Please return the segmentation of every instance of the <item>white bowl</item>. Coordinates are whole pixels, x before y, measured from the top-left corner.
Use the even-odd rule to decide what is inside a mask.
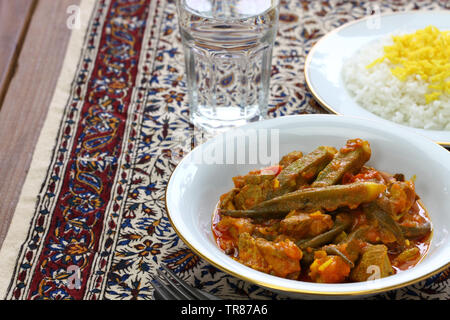
[[[449,240],[450,220],[450,152],[424,137],[395,125],[347,116],[327,115],[301,115],[284,117],[253,123],[218,136],[197,147],[182,160],[173,172],[166,190],[166,208],[173,227],[181,238],[193,251],[216,267],[234,276],[274,291],[282,292],[292,297],[311,298],[348,298],[352,296],[364,296],[398,288],[417,282],[433,275],[449,266],[450,262],[450,244]],[[225,193],[233,187],[232,176],[245,174],[251,170],[266,166],[266,162],[241,164],[230,163],[232,152],[239,152],[237,139],[234,144],[223,144],[224,138],[234,134],[241,137],[256,132],[260,133],[269,132],[276,139],[265,146],[247,138],[242,147],[246,152],[255,148],[264,155],[264,148],[276,147],[276,140],[279,139],[279,151],[276,155],[276,161],[281,156],[293,150],[300,150],[306,153],[320,145],[343,146],[348,139],[359,138],[369,141],[372,149],[372,157],[368,164],[378,169],[393,173],[402,173],[408,178],[416,175],[416,190],[429,212],[433,227],[433,234],[429,250],[424,259],[413,268],[385,278],[363,282],[335,284],[321,284],[284,279],[254,270],[234,260],[219,249],[215,241],[211,227],[213,212],[221,194]],[[264,141],[262,133],[258,141]],[[221,159],[225,164],[218,163]]]

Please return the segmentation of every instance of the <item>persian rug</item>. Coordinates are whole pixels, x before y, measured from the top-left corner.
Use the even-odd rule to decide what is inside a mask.
[[[64,64],[18,205],[0,254],[0,298],[8,299],[152,299],[151,277],[160,264],[165,264],[189,283],[223,298],[236,299],[284,299],[284,297],[226,274],[195,255],[179,238],[170,225],[164,204],[164,192],[170,175],[184,153],[203,140],[190,123],[186,101],[183,54],[178,33],[174,0],[82,0],[80,7],[82,27],[73,31]],[[275,45],[272,72],[269,117],[280,117],[288,114],[326,113],[315,101],[306,87],[303,70],[306,55],[317,40],[336,27],[372,13],[375,5],[381,13],[408,10],[449,10],[449,1],[336,1],[282,1],[279,31]],[[370,299],[450,299],[450,271],[446,270],[414,285],[377,295]],[[78,279],[74,282],[68,281],[75,273]]]

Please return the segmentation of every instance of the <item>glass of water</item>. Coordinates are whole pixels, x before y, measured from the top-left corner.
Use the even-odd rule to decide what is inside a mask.
[[[191,120],[195,126],[210,132],[221,131],[265,118],[267,114],[273,43],[277,32],[279,11],[279,0],[177,0],[178,20],[184,50],[186,70],[186,76]]]

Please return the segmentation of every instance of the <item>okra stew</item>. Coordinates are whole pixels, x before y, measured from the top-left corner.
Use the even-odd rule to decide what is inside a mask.
[[[430,220],[423,205],[415,191],[414,177],[407,181],[402,173],[391,174],[366,165],[371,156],[370,142],[352,138],[339,150],[329,146],[321,146],[306,155],[297,150],[285,155],[277,165],[250,172],[246,175],[233,177],[234,188],[221,196],[213,217],[212,229],[218,246],[227,254],[248,267],[283,278],[325,283],[357,282],[386,277],[413,267],[421,260],[428,250],[432,229]]]

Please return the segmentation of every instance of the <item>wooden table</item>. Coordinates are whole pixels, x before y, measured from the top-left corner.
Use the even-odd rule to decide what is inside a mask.
[[[70,15],[67,10],[70,5],[79,5],[79,0],[0,0],[0,196],[0,248],[5,237],[13,215],[26,175],[28,171],[35,146],[46,115],[61,68],[71,31],[66,25]]]

